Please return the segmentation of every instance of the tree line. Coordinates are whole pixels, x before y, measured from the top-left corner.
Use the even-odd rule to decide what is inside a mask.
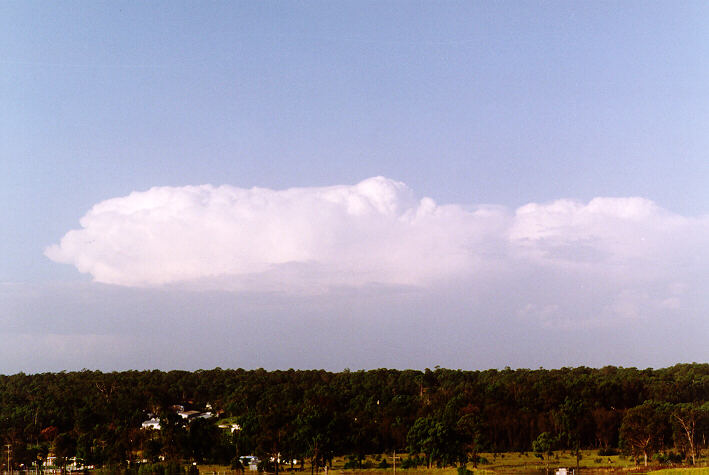
[[[257,455],[273,472],[297,461],[309,460],[314,467],[328,465],[335,456],[347,456],[351,467],[361,466],[368,454],[409,453],[406,464],[445,465],[476,463],[479,452],[533,452],[542,457],[553,449],[577,451],[582,449],[621,450],[643,462],[655,454],[671,455],[692,463],[707,446],[709,431],[709,364],[682,364],[662,369],[641,369],[620,367],[465,371],[438,368],[426,371],[382,369],[367,371],[284,370],[280,371],[225,369],[182,371],[67,372],[0,376],[0,437],[11,446],[13,468],[27,467],[54,454],[60,463],[76,455],[87,465],[125,467],[146,459],[239,465],[239,455]],[[178,404],[202,412],[209,406],[219,417],[186,421],[171,408]],[[140,428],[150,413],[160,418],[160,431]],[[226,421],[238,424],[239,430],[218,427]]]

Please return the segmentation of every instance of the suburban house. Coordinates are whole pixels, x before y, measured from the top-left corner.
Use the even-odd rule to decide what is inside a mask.
[[[153,417],[148,420],[143,422],[141,426],[142,429],[148,429],[159,430],[161,429],[160,422],[159,418],[155,417]]]

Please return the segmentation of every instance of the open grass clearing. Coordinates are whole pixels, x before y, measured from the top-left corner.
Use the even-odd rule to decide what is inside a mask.
[[[467,468],[476,474],[495,473],[544,473],[548,470],[552,474],[559,468],[576,468],[576,456],[568,451],[556,451],[549,459],[542,460],[535,456],[532,452],[480,453],[480,458],[486,463],[479,463],[477,469],[473,469],[472,463],[467,463]],[[695,468],[673,467],[663,468],[655,463],[645,468],[642,464],[636,465],[634,459],[622,455],[606,456],[599,456],[596,450],[583,450],[581,454],[580,467],[583,472],[590,473],[615,472],[636,473],[658,473],[670,475],[709,475],[709,459],[705,457],[700,458]],[[344,473],[349,474],[365,473],[369,475],[383,475],[393,473],[391,453],[367,456],[364,465],[373,468],[353,469],[344,469],[347,457],[337,457],[333,459],[330,474]],[[458,475],[457,467],[434,468],[428,469],[424,466],[406,469],[401,468],[402,460],[409,456],[397,454],[397,472],[415,475]],[[235,473],[225,466],[203,465],[198,467],[202,474],[220,474]],[[385,458],[389,466],[385,469],[375,467]],[[306,461],[302,473],[309,474],[312,468]],[[289,471],[289,466],[283,466],[283,472]],[[320,468],[319,473],[324,475],[324,470]]]

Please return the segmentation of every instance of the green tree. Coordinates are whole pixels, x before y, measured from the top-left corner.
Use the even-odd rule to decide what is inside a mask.
[[[573,400],[568,397],[566,397],[563,403],[560,405],[556,415],[558,422],[563,431],[561,435],[567,448],[572,449],[576,457],[576,469],[579,470],[581,439],[584,428],[588,419],[588,412],[583,402],[578,400]]]
[[[457,431],[462,438],[464,447],[470,454],[470,458],[473,464],[473,468],[477,468],[478,458],[478,454],[485,445],[485,425],[481,418],[481,415],[477,407],[467,408],[467,412],[460,417],[457,423]]]
[[[558,439],[551,434],[547,432],[542,432],[532,443],[532,449],[537,457],[543,460],[547,460],[551,457],[558,441]]]
[[[685,403],[676,405],[672,411],[672,419],[676,445],[684,448],[687,455],[691,460],[692,465],[696,465],[696,457],[698,450],[698,441],[696,437],[698,430],[703,433],[709,425],[709,403],[702,406],[696,403]]]
[[[207,458],[211,456],[212,450],[220,445],[220,430],[212,421],[202,418],[198,418],[190,422],[186,442],[186,447],[190,454],[191,458],[199,464],[203,463]]]
[[[458,461],[464,461],[464,454],[460,438],[453,428],[440,419],[429,417],[420,417],[414,423],[407,436],[408,447],[410,455],[414,456],[420,453],[425,454],[428,469],[434,463],[445,466],[453,464]]]
[[[647,460],[658,450],[664,447],[664,442],[670,427],[668,415],[667,406],[653,401],[647,401],[641,405],[629,409],[624,416],[620,430],[621,445],[637,459],[639,455],[643,456],[645,466],[647,466]]]
[[[75,455],[76,447],[76,441],[70,433],[61,433],[53,440],[53,449],[54,453],[57,458],[57,462],[63,474],[66,470],[66,466],[69,458]]]

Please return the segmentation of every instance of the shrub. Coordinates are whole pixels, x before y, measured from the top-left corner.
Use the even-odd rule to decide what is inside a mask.
[[[473,461],[471,458],[471,462],[473,462],[477,464],[490,464],[490,461],[486,458],[479,455],[477,455]]]
[[[138,469],[138,475],[164,475],[164,467],[160,464],[154,464],[146,463],[140,465]]]
[[[231,464],[231,468],[232,470],[243,471],[244,469],[243,465],[239,457],[237,456],[232,459]]]
[[[473,475],[471,474],[474,473],[469,470],[464,466],[461,466],[457,468],[457,474],[460,475]]]
[[[377,464],[377,468],[382,469],[386,469],[390,466],[389,465],[386,458],[382,458],[378,465]]]
[[[401,465],[402,469],[407,469],[416,468],[420,463],[419,459],[416,455],[416,457],[409,457],[405,459],[402,460]]]
[[[140,465],[137,471],[137,475],[198,475],[198,470],[196,466],[192,465],[184,467],[178,462],[172,461],[167,463],[146,463]]]
[[[601,456],[614,456],[619,454],[619,453],[618,449],[609,447],[607,448],[602,448],[598,450],[598,455]]]
[[[654,455],[653,459],[661,464],[674,464],[681,463],[684,458],[681,454],[676,454],[672,452],[667,453],[658,453]]]
[[[275,472],[275,463],[269,460],[260,460],[257,465],[257,468],[258,472]]]
[[[366,459],[361,461],[356,455],[349,455],[346,457],[346,461],[343,468],[346,469],[355,469],[364,468],[368,468],[365,466],[367,462]]]
[[[171,461],[169,462],[168,462],[165,468],[165,475],[183,475],[183,472],[182,467],[180,463],[176,461]]]

